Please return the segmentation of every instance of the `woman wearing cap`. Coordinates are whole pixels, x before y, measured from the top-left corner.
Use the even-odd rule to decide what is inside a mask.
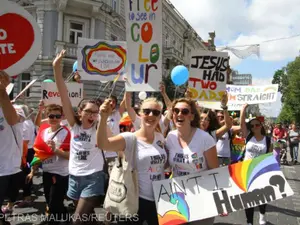
[[[245,155],[244,160],[248,160],[253,159],[269,152],[272,152],[272,147],[270,143],[270,138],[266,136],[266,132],[261,121],[256,118],[252,118],[247,125],[245,120],[241,121],[242,132],[244,137],[246,138],[246,142]],[[259,218],[259,224],[261,225],[265,225],[266,223],[265,212],[266,214],[266,204],[264,205],[260,205],[259,208],[260,215]],[[253,225],[254,209],[255,208],[253,208],[245,209],[245,211],[248,225]],[[242,110],[247,110],[245,109],[249,106],[247,105],[248,104],[244,105]]]

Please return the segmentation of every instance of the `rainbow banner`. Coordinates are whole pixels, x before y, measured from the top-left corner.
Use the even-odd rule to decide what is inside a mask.
[[[294,194],[290,186],[286,180],[274,155],[271,153],[256,158],[216,169],[188,175],[171,179],[153,182],[153,187],[159,223],[161,225],[170,225],[183,224],[194,221],[200,220],[217,216],[224,213],[229,213],[253,207],[290,196]]]
[[[119,75],[123,75],[127,61],[126,46],[126,42],[112,41],[89,39],[83,38],[79,38],[78,45],[78,50],[77,54],[78,62],[78,71],[80,75],[82,80],[114,81],[121,80]]]
[[[245,138],[234,137],[232,141],[231,159],[231,163],[235,163],[240,161],[243,157],[243,153],[245,148]]]

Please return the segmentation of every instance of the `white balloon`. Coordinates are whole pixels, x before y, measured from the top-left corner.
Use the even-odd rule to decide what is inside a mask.
[[[138,95],[140,100],[145,100],[147,97],[147,93],[145,92],[140,92],[139,95]]]
[[[102,81],[100,80],[101,83],[105,84],[109,81]]]

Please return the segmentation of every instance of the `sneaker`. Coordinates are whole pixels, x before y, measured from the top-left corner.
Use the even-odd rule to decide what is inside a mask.
[[[260,212],[259,217],[259,224],[262,225],[266,225],[267,221],[266,223],[266,218],[265,214],[261,214]]]
[[[10,207],[5,206],[3,207],[2,208],[2,212],[5,214],[12,214],[13,213],[13,209],[8,208]]]
[[[33,206],[33,202],[31,201],[26,200],[22,201],[18,203],[17,203],[15,207],[18,208],[28,208]]]

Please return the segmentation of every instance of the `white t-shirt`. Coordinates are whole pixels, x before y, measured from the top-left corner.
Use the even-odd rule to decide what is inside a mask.
[[[138,116],[136,116],[136,118],[134,122],[133,121],[133,126],[135,130],[136,130],[140,129],[141,125],[141,118]],[[162,133],[164,133],[167,128],[164,124],[164,117],[163,114],[159,122],[159,123]]]
[[[152,144],[149,144],[141,140],[137,139],[137,147],[136,158],[138,175],[139,191],[139,196],[144,199],[151,201],[154,201],[154,195],[152,187],[152,181],[155,181],[165,179],[164,170],[164,166],[167,161],[167,156],[166,152],[164,148],[164,138],[162,134],[155,132],[155,138]],[[133,147],[134,145],[132,137],[134,134],[127,132],[121,134],[125,140],[126,144],[125,153],[125,157],[129,158],[128,162],[130,163],[130,151],[133,151]]]
[[[22,123],[18,123],[14,126],[10,126],[7,122],[5,118],[1,106],[0,108],[0,160],[1,158],[0,167],[0,176],[3,176],[15,174],[21,171],[20,168],[23,149],[23,145],[22,134],[23,125]]]
[[[119,134],[120,132],[119,124],[121,119],[121,116],[118,110],[116,110],[108,117],[107,121],[107,125],[110,129],[112,133],[113,136],[115,136]],[[117,153],[116,152],[112,152],[106,151],[105,153],[105,157],[108,158],[117,157]]]
[[[28,149],[32,149],[34,144],[35,138],[35,126],[31,119],[30,119],[23,121],[23,140],[29,141],[28,148]]]
[[[222,137],[223,138],[218,139],[216,146],[217,150],[217,156],[220,157],[224,157],[229,158],[231,157],[230,144],[229,135],[227,131]],[[229,132],[231,132],[230,130]]]
[[[82,126],[75,124],[71,129],[71,144],[70,148],[69,171],[70,174],[76,176],[83,176],[92,174],[99,171],[103,171],[103,158],[101,150],[97,147],[96,130],[96,125],[95,125],[89,129],[83,129]]]
[[[207,170],[207,163],[203,153],[211,148],[215,146],[215,142],[213,138],[206,132],[199,129],[197,129],[191,141],[187,147],[183,149],[179,144],[178,135],[178,130],[170,131],[166,139],[166,148],[169,153],[169,163],[172,168],[174,177],[186,175],[196,173],[202,171]]]
[[[253,136],[247,143],[246,145],[245,156],[244,160],[247,160],[252,159],[259,156],[264,154],[267,153],[267,146],[266,137],[264,137],[261,141],[257,141],[255,137]]]
[[[69,174],[68,169],[69,160],[63,158],[56,155],[54,155],[54,156],[44,161],[43,160],[42,168],[43,166],[43,171],[46,172],[57,174],[64,176],[66,176]],[[52,141],[54,141],[56,145],[56,149],[59,149],[61,145],[67,136],[68,132],[66,129],[62,129],[64,130],[59,131]],[[46,128],[43,132],[42,136],[44,141],[46,142],[51,139],[55,132],[51,132],[51,128]]]

